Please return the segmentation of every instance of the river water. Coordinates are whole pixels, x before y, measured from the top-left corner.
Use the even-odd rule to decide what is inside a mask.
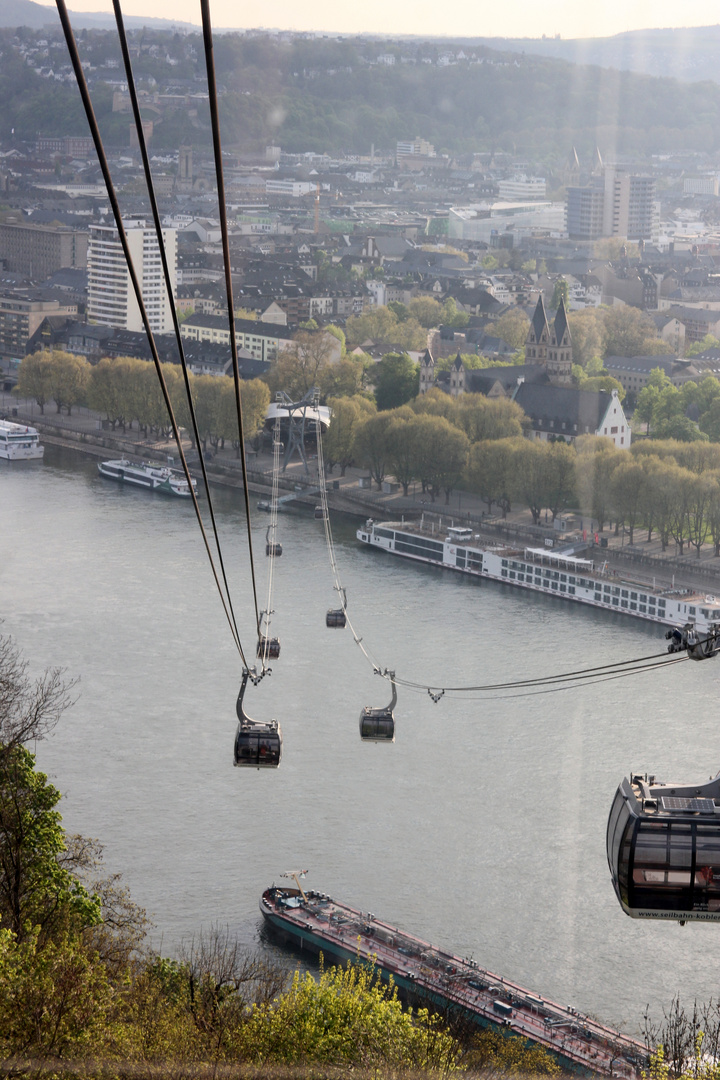
[[[80,679],[78,699],[51,739],[37,746],[38,762],[65,794],[61,806],[67,829],[101,839],[108,869],[121,872],[134,897],[154,918],[154,941],[168,953],[201,928],[220,923],[261,948],[258,896],[286,869],[308,868],[307,884],[460,954],[539,993],[636,1032],[647,1002],[657,1015],[675,992],[703,1000],[718,992],[714,964],[720,926],[641,923],[624,916],[612,891],[604,851],[605,819],[618,781],[631,769],[655,772],[662,780],[701,781],[718,768],[717,665],[694,664],[553,694],[507,700],[441,699],[399,691],[395,746],[359,743],[359,709],[389,700],[388,684],[376,677],[348,631],[326,630],[324,612],[336,602],[320,523],[305,511],[281,515],[273,630],[283,645],[272,675],[246,694],[247,712],[258,719],[280,718],[285,750],[279,771],[234,770],[232,752],[240,664],[218,599],[191,506],[103,481],[94,458],[47,446],[45,463],[0,463],[0,615],[37,673],[58,664]],[[664,647],[658,627],[393,558],[359,546],[351,518],[337,518],[338,560],[356,627],[381,663],[405,677],[438,685],[505,681],[652,654]],[[219,491],[216,502],[241,636],[252,649],[253,621],[240,492]],[[265,515],[254,521],[263,591]]]

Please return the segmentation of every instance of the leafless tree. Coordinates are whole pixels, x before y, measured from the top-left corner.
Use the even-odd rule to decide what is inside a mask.
[[[28,663],[22,659],[20,652],[11,636],[0,634],[0,754],[8,755],[19,746],[44,739],[56,726],[63,712],[74,703],[73,692],[78,680],[66,680],[63,668],[49,668],[43,675],[34,680],[28,675]]]

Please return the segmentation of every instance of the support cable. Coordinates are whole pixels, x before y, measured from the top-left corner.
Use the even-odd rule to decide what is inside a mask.
[[[250,507],[240,385],[240,380],[235,321],[229,242],[219,123],[217,88],[215,72],[209,0],[200,0],[207,74],[214,155],[225,278],[234,384],[239,436],[239,449],[241,459],[248,545],[257,632],[260,636],[260,622],[251,526]]]
[[[260,613],[264,620],[264,625],[258,639],[262,646],[261,657],[263,673],[270,670],[267,665],[267,661],[270,656],[271,642],[271,618],[274,613],[273,606],[274,576],[275,571],[278,516],[279,480],[281,443],[280,436],[280,416],[278,411],[273,427],[273,464],[272,489],[270,511],[270,523],[267,531],[268,559],[268,572],[266,606],[265,611]]]
[[[346,592],[340,579],[329,513],[323,446],[320,419],[318,414],[316,420],[316,432],[318,475],[318,483],[320,490],[322,512],[326,542],[335,589],[338,593],[347,624],[351,631],[354,641],[373,668],[374,672],[391,681],[389,674],[372,654],[355,628],[348,614]]]
[[[394,676],[395,683],[413,692],[427,693],[436,704],[443,696],[476,695],[474,700],[499,700],[537,695],[605,681],[641,673],[689,658],[685,656],[670,660],[666,651],[644,657],[630,659],[559,674],[500,683],[462,686],[444,686],[440,683],[428,684]],[[376,673],[389,680],[389,673],[373,656],[353,626],[347,612],[345,592],[340,579],[328,505],[321,426],[318,418],[316,426],[317,438],[318,478],[324,522],[326,542],[334,585],[341,598],[342,608],[354,639]],[[485,696],[493,692],[519,690],[519,693],[497,693],[492,697]]]
[[[132,286],[148,340],[184,473],[186,478],[215,582],[232,636],[244,665],[247,664],[239,635],[221,587],[197,498],[196,487],[191,476],[183,448],[179,430],[143,299],[142,292],[134,265],[108,163],[68,14],[65,0],[55,0],[70,57],[101,169]]]
[[[173,291],[159,211],[153,183],[152,175],[125,29],[120,0],[113,0],[113,4],[138,140],[162,265],[167,295],[170,300],[170,308],[187,397],[194,439],[198,453],[217,553],[228,605],[236,635],[240,639],[223,557],[206,466],[191,389],[188,370],[176,307],[172,301]]]

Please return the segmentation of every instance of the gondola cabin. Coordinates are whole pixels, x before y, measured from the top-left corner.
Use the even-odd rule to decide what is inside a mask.
[[[360,736],[363,741],[390,742],[395,742],[395,725],[392,711],[383,709],[375,709],[366,706],[362,711],[360,717]]]
[[[325,512],[322,506],[316,506],[314,510],[314,515],[315,519],[323,520],[326,516]]]
[[[392,698],[387,707],[371,707],[367,706],[362,709],[359,722],[360,736],[363,741],[369,741],[389,743],[395,743],[395,724],[393,710],[397,702],[397,692],[394,678],[395,672],[387,672],[391,679],[392,691]]]
[[[277,659],[280,655],[280,643],[277,637],[269,638],[262,636],[258,641],[256,655],[258,659]]]
[[[278,721],[273,719],[267,722],[256,721],[247,716],[244,710],[243,700],[249,677],[249,670],[244,667],[241,685],[236,704],[236,711],[238,722],[234,744],[234,763],[235,767],[264,768],[278,768],[282,757],[282,732]]]
[[[345,628],[347,621],[345,611],[342,609],[329,609],[326,614],[326,626],[329,628]]]
[[[274,542],[268,541],[266,544],[266,556],[282,556],[282,544],[278,542]]]
[[[720,775],[701,785],[671,785],[656,783],[655,778],[633,773],[630,780],[624,779],[617,790],[610,814],[607,832],[607,858],[616,894],[624,911],[633,918],[678,920],[720,920]]]
[[[277,721],[273,720],[268,722],[253,721],[248,725],[238,724],[235,740],[234,755],[234,763],[235,767],[274,768],[279,766],[282,755],[282,733]]]

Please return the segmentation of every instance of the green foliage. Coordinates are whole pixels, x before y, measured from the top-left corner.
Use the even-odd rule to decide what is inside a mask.
[[[561,1072],[560,1067],[545,1049],[528,1043],[525,1039],[491,1030],[484,1030],[473,1039],[470,1051],[463,1057],[463,1065],[473,1071],[486,1071],[492,1075],[500,1074],[507,1077],[513,1077],[521,1075],[544,1076],[556,1076]]]
[[[567,281],[561,277],[556,280],[551,301],[551,308],[555,310],[560,307],[562,301],[567,308],[569,300],[569,290]]]
[[[427,335],[416,318],[412,317],[408,308],[408,315],[401,319],[390,307],[380,306],[366,312],[359,316],[352,316],[347,319],[346,326],[347,341],[351,347],[359,345],[368,340],[376,342],[391,344],[407,350],[417,350],[425,348],[427,343]]]
[[[521,349],[525,344],[530,326],[530,321],[524,311],[518,307],[506,312],[491,324],[488,328],[489,332],[503,340],[514,349]]]
[[[437,1019],[421,1008],[416,1015],[403,1011],[394,988],[385,988],[373,971],[361,966],[325,970],[317,980],[309,972],[303,976],[296,972],[289,990],[272,1003],[254,1006],[245,1026],[244,1042],[248,1059],[256,1063],[301,1064],[315,1063],[372,1068],[387,1067],[451,1073],[456,1067],[458,1048]]]
[[[397,408],[417,396],[419,389],[419,367],[406,353],[388,353],[376,366],[373,375],[375,386],[375,396],[378,409],[382,411]]]
[[[36,772],[34,755],[22,747],[16,747],[13,751],[0,756],[0,924],[12,931],[19,942],[30,934],[43,934],[43,939],[65,927],[80,929],[97,924],[102,916],[99,897],[89,894],[85,888],[62,864],[66,847],[60,814],[56,809],[60,794],[43,773]]]

